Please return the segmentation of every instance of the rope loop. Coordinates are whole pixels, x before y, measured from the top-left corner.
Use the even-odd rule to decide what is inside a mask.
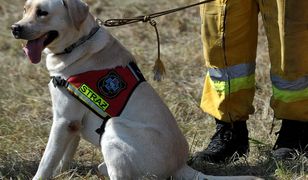
[[[150,19],[149,22],[152,26],[156,26],[157,24],[155,20],[154,19]]]

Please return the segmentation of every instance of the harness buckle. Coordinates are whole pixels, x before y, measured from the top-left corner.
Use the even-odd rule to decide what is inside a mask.
[[[67,81],[59,76],[52,76],[51,79],[52,77],[52,82],[54,86],[55,87],[59,87],[57,86],[63,87],[67,87],[68,83]]]

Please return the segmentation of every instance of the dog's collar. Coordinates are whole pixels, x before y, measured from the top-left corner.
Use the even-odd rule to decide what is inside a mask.
[[[81,38],[76,42],[70,45],[69,47],[65,48],[63,52],[57,53],[54,55],[60,55],[67,54],[71,53],[74,49],[81,45],[91,38],[92,36],[96,34],[96,33],[100,28],[100,26],[97,26],[93,28],[87,36],[84,36]]]

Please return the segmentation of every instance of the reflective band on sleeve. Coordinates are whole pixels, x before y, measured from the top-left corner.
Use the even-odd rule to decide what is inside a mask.
[[[284,90],[303,90],[307,88],[308,88],[308,76],[305,76],[293,81],[291,81],[285,80],[280,77],[276,75],[271,75],[271,79],[273,84],[277,89]]]
[[[251,64],[243,64],[235,65],[230,67],[224,68],[209,68],[209,74],[212,80],[221,81],[226,81],[237,78],[248,76],[255,73],[255,64],[253,63]]]
[[[273,85],[273,96],[274,100],[279,100],[287,103],[292,102],[307,100],[308,100],[308,88],[300,90],[283,90],[279,89]]]

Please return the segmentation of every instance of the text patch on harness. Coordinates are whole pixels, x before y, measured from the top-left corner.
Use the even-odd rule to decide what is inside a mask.
[[[104,111],[109,107],[109,103],[103,99],[100,95],[96,94],[94,90],[93,90],[88,86],[85,84],[83,84],[79,89],[80,92],[84,95],[91,101],[101,109]]]

